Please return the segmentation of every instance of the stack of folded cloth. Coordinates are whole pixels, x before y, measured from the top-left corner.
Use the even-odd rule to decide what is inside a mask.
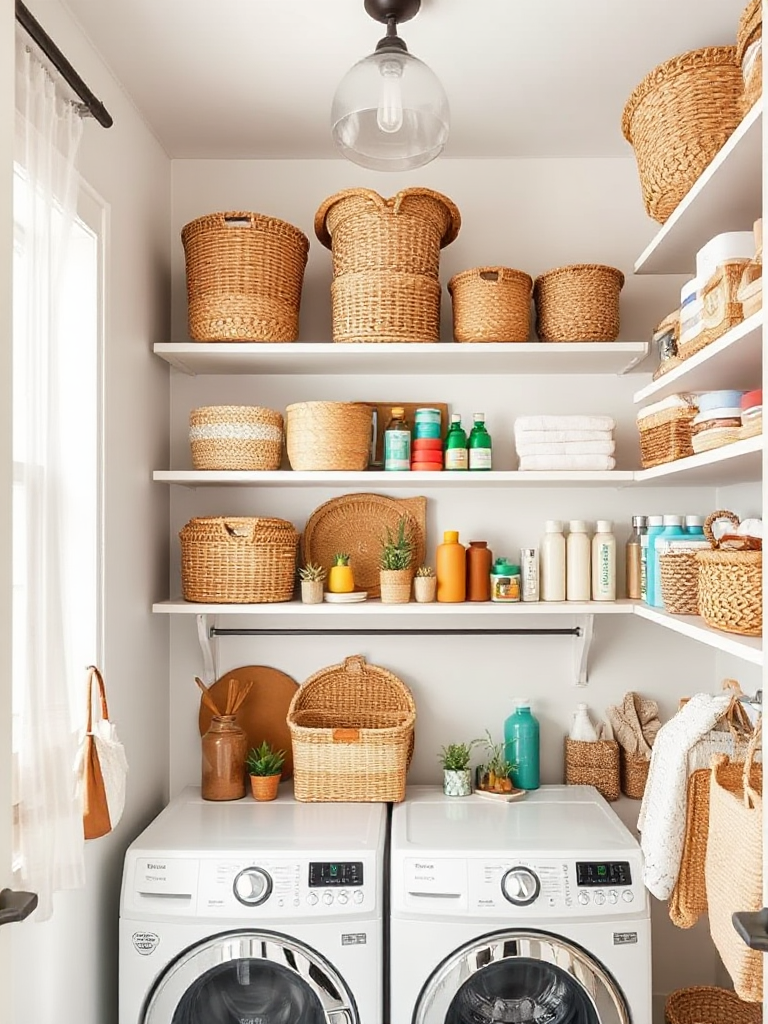
[[[762,434],[762,389],[743,394],[741,401],[741,418],[742,426],[740,432],[740,439],[744,439]]]
[[[699,411],[691,424],[692,446],[695,453],[701,453],[739,440],[741,436],[742,418],[741,401],[744,393],[739,391],[714,391],[700,394],[697,398]]]
[[[519,469],[535,471],[607,471],[615,468],[613,431],[616,425],[614,419],[608,416],[571,415],[525,416],[516,419],[514,429],[516,450],[519,457]]]

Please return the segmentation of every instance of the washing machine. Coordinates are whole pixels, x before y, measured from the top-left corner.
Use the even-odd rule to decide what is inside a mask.
[[[408,788],[405,802],[395,807],[392,815],[390,960],[392,1024],[544,1024],[648,1024],[651,1020],[651,957],[650,906],[641,875],[642,859],[638,844],[606,802],[592,787],[543,787],[514,802],[480,795],[453,799],[430,787]]]
[[[119,923],[119,1024],[383,1024],[383,878],[387,820],[385,804],[298,803],[287,792],[271,802],[258,803],[250,799],[222,803],[201,800],[199,790],[189,789],[173,800],[131,845],[125,856]]]

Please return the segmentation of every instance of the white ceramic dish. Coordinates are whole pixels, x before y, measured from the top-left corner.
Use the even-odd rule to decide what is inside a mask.
[[[504,792],[498,793],[475,789],[472,795],[498,802],[509,802],[521,799],[526,796],[526,791],[521,789],[510,792]]]
[[[358,591],[360,592],[342,593],[338,593],[324,592],[324,601],[328,603],[338,604],[357,603],[367,600],[368,595],[366,591]]]

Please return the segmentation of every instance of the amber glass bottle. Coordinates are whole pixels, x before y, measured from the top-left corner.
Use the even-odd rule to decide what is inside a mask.
[[[490,574],[493,561],[492,553],[488,548],[486,541],[471,541],[466,553],[467,600],[478,602],[490,601]]]

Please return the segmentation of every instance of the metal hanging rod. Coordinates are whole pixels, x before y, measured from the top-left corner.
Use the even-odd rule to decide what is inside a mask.
[[[581,637],[583,634],[581,626],[566,628],[461,628],[451,629],[430,628],[419,629],[351,628],[345,629],[331,628],[222,628],[211,626],[209,632],[209,638],[232,636],[353,636],[361,635],[372,636],[404,636],[408,635],[429,636],[473,635],[534,636],[570,636]]]
[[[86,112],[105,128],[113,126],[113,119],[103,104],[89,88],[69,61],[21,0],[15,0],[15,17],[19,24],[55,67],[62,77],[82,101]]]

